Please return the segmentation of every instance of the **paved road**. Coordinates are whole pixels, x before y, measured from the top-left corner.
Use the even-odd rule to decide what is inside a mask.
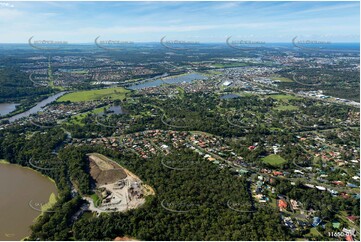
[[[283,93],[293,95],[304,98],[312,99],[314,100],[326,102],[331,103],[342,104],[355,107],[360,107],[360,106],[359,102],[357,105],[353,103],[347,103],[335,100],[327,99],[323,99],[315,97],[304,95],[299,94],[292,91],[289,91],[277,88],[272,86],[273,87],[259,83],[254,82],[252,78],[246,77],[245,77],[249,82],[257,86],[261,87],[265,89],[269,89],[277,91],[281,93]]]
[[[279,178],[290,181],[291,182],[300,182],[303,184],[312,184],[318,186],[320,186],[340,192],[352,193],[356,193],[351,189],[350,189],[339,187],[332,186],[322,183],[321,183],[316,180],[312,178],[306,177],[308,178],[294,178],[282,177],[278,177]],[[217,159],[226,163],[234,168],[240,168],[248,170],[258,175],[266,176],[270,178],[276,178],[276,176],[269,174],[262,173],[253,168],[241,166],[225,159],[214,153],[210,152],[208,152],[204,149],[193,143],[189,139],[189,137],[187,137],[187,141],[195,147],[204,153],[208,154]]]

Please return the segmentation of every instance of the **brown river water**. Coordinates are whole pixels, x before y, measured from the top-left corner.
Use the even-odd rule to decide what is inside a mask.
[[[53,194],[57,195],[57,189],[55,184],[48,178],[33,170],[16,165],[10,164],[0,164],[0,228],[0,241],[7,240],[20,240],[31,234],[29,226],[33,225],[35,220],[41,213],[41,205],[46,204],[49,200],[50,195]]]

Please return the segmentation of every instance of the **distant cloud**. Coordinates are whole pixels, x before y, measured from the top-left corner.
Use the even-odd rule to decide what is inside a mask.
[[[126,34],[149,33],[157,33],[178,32],[182,32],[197,31],[215,29],[219,27],[218,25],[185,25],[181,26],[177,25],[175,26],[142,26],[126,27],[128,26],[120,27],[97,28],[84,28],[83,27],[82,32],[87,33],[91,33],[95,34],[100,32],[101,33],[114,34],[112,35],[121,34]]]
[[[219,3],[219,4],[212,7],[213,9],[220,10],[230,9],[239,8],[242,3],[243,2],[228,2],[224,3]]]
[[[0,8],[13,8],[16,7],[12,4],[5,2],[0,2]]]
[[[0,43],[25,43],[30,36],[37,36],[38,38],[65,39],[71,43],[85,43],[92,42],[96,36],[100,35],[105,38],[135,41],[158,41],[163,36],[175,39],[184,40],[188,38],[203,42],[211,41],[222,42],[229,36],[241,39],[245,38],[255,40],[270,42],[274,41],[283,42],[288,42],[295,36],[312,36],[316,39],[326,36],[333,42],[358,41],[357,37],[350,37],[360,35],[360,21],[359,2],[201,2],[50,2],[18,2],[14,3],[0,2]]]
[[[58,16],[60,14],[52,12],[47,12],[49,13],[42,13],[43,16],[50,17]]]
[[[299,14],[311,13],[320,12],[327,12],[332,10],[336,10],[347,9],[359,8],[359,3],[349,3],[351,4],[346,4],[339,6],[341,5],[333,6],[326,6],[317,8],[313,8],[298,12],[295,13]]]
[[[0,23],[10,21],[15,21],[16,19],[20,19],[21,16],[24,16],[22,12],[17,10],[14,8],[4,8],[0,7]]]

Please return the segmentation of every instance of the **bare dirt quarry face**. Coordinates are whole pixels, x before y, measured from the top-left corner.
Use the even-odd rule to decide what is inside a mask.
[[[154,190],[148,185],[143,183],[140,178],[121,166],[119,164],[103,155],[96,153],[88,154],[90,166],[90,174],[96,183],[96,187],[94,191],[96,195],[99,198],[95,203],[91,197],[83,197],[90,203],[89,210],[96,212],[99,214],[105,212],[117,212],[115,211],[123,212],[130,209],[134,209],[145,203],[145,198],[146,196],[155,194]]]
[[[106,157],[100,154],[89,154],[90,168],[90,174],[92,178],[96,181],[97,186],[100,186],[108,184],[117,182],[118,180],[123,179],[127,177],[127,175],[123,168]]]

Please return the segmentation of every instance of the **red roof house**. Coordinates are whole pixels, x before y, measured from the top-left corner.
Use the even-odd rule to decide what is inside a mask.
[[[283,199],[279,199],[278,202],[278,207],[281,208],[286,209],[287,207],[287,202],[284,200]]]
[[[283,173],[279,171],[273,171],[273,174],[276,176],[283,175]]]
[[[356,216],[350,215],[352,216],[347,216],[347,219],[352,222],[354,223],[355,221],[358,217]]]
[[[354,241],[352,235],[346,235],[346,240],[349,241]]]

